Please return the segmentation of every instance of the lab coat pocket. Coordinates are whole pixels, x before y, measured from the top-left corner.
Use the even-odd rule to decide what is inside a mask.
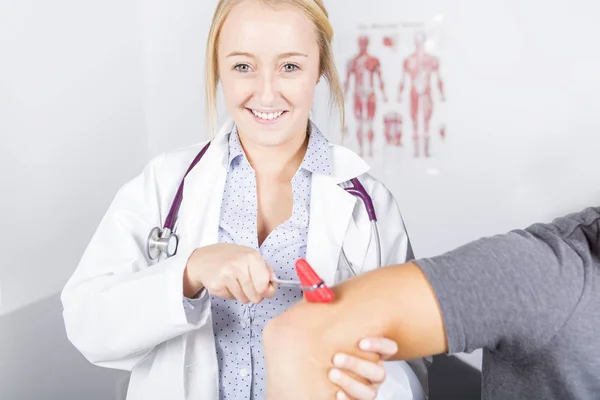
[[[341,278],[347,279],[351,278],[354,274],[358,275],[362,273],[364,265],[368,252],[371,239],[370,234],[370,226],[367,221],[366,226],[364,223],[360,226],[353,220],[349,224],[342,247],[343,255],[340,251],[340,256],[337,274],[335,275]],[[352,271],[348,266],[344,258],[344,254],[352,267]]]
[[[404,361],[389,361],[385,363],[386,375],[386,379],[380,387],[376,400],[424,400],[428,399],[416,376],[410,366]]]
[[[340,265],[336,271],[335,278],[334,283],[335,281],[335,285],[337,285],[352,277],[352,275],[346,266],[345,268],[344,264]]]

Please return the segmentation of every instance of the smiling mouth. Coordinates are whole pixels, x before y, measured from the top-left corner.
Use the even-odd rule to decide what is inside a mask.
[[[272,122],[276,121],[281,118],[281,116],[287,112],[287,111],[266,112],[262,112],[248,108],[247,109],[255,118],[256,119],[261,122]]]

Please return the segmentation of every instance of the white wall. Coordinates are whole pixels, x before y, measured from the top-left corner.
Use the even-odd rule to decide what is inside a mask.
[[[217,3],[213,0],[194,1],[190,0],[151,0],[140,3],[139,11],[142,30],[142,45],[145,76],[144,95],[148,135],[149,157],[154,156],[163,151],[207,139],[204,94],[204,75],[205,45],[212,16]]]
[[[0,232],[3,256],[0,265],[0,280],[2,288],[0,315],[17,309],[59,291],[76,266],[83,250],[118,187],[127,179],[140,170],[147,157],[147,152],[142,90],[140,35],[134,1],[85,2],[64,0],[56,1],[3,1],[0,8],[0,133],[2,140],[0,147],[0,168],[2,172],[2,195],[0,199],[4,228]]]
[[[116,399],[117,381],[125,374],[92,366],[68,343],[64,330],[58,293],[75,268],[84,249],[118,187],[140,170],[147,159],[140,38],[135,1],[109,0],[101,2],[24,0],[0,0],[0,172],[0,206],[3,224],[0,234],[2,257],[0,264],[0,399]]]

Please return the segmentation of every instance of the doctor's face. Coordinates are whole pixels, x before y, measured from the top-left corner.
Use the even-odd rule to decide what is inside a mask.
[[[258,0],[247,0],[242,2],[231,11],[222,27],[218,45],[218,69],[228,112],[235,122],[242,140],[263,146],[280,146],[304,141],[307,123],[319,74],[319,48],[315,26],[301,11],[287,5],[269,6]]]

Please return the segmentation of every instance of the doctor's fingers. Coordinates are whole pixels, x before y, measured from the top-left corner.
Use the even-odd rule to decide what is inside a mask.
[[[206,290],[212,295],[225,299],[235,299],[231,292],[227,288],[226,282],[218,281],[212,281],[205,286]]]
[[[338,392],[336,398],[338,400],[346,399],[347,400],[353,399],[360,400],[374,400],[377,395],[379,385],[367,385],[353,379],[347,374],[338,369],[332,369],[329,373],[329,378],[332,382],[340,387],[341,391]]]
[[[240,273],[243,274],[243,268],[239,268],[236,264],[222,269],[219,278],[219,282],[221,282],[233,296],[235,299],[244,304],[248,303],[250,301],[244,292],[241,286],[239,281]]]
[[[245,304],[250,302],[250,300],[246,295],[240,284],[237,279],[234,279],[227,282],[227,288],[229,291],[233,296],[233,298],[242,303]]]
[[[271,279],[274,275],[273,271],[260,254],[256,255],[250,255],[248,258],[248,269],[249,275],[254,287],[254,291],[261,297],[261,301],[265,297],[273,297],[275,293],[275,289],[271,284]]]
[[[238,283],[246,297],[251,302],[257,304],[261,302],[263,298],[256,289],[251,272],[252,268],[252,263],[257,262],[253,260],[259,258],[255,254],[250,254],[241,261],[236,263],[234,268]]]
[[[224,287],[217,290],[208,290],[210,294],[223,299],[229,299],[234,300],[236,299],[234,295],[226,288],[228,287]]]
[[[238,277],[238,281],[241,288],[245,295],[251,303],[257,304],[261,302],[264,298],[257,292],[252,280],[248,275],[243,277]]]

